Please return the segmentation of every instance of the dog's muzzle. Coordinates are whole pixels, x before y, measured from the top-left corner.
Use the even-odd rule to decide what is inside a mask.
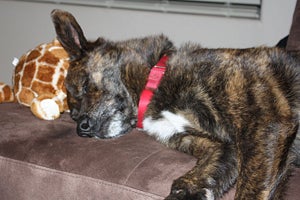
[[[94,133],[93,128],[96,124],[96,121],[91,118],[87,116],[82,116],[77,122],[77,134],[81,137],[92,137],[94,136],[93,131]]]

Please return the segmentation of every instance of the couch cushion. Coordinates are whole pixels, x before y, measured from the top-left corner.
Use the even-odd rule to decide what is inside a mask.
[[[289,36],[287,43],[286,49],[293,52],[296,51],[300,51],[300,1],[298,0],[296,4],[296,5],[293,16],[292,24],[290,29]]]
[[[183,174],[194,166],[196,160],[188,155],[167,148],[140,131],[135,130],[119,138],[107,140],[92,139],[78,137],[75,132],[76,126],[67,113],[62,115],[59,119],[52,121],[46,121],[40,120],[33,116],[28,108],[14,103],[0,104],[0,171],[0,196],[5,199],[26,199],[99,199],[150,199],[161,199],[168,194],[173,180]],[[294,173],[291,181],[292,185],[288,199],[297,199],[297,194],[300,189],[299,170]],[[223,199],[232,199],[235,191],[231,190]]]

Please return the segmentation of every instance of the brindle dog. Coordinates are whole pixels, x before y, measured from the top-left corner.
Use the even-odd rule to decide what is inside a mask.
[[[186,44],[177,50],[164,35],[153,36],[119,42],[113,42],[100,38],[93,42],[88,42],[72,14],[58,10],[53,10],[52,15],[58,38],[70,56],[70,66],[65,83],[68,93],[68,101],[72,117],[78,124],[77,132],[81,136],[104,138],[111,138],[121,136],[135,127],[139,98],[144,87],[150,70],[164,54],[169,56],[166,72],[148,107],[143,121],[144,131],[169,147],[195,156],[198,160],[196,166],[173,183],[168,200],[218,199],[236,183],[235,199],[243,200],[258,199],[283,199],[284,190],[292,160],[291,146],[294,140],[298,127],[298,115],[300,99],[300,87],[299,67],[296,61],[281,49],[264,47],[245,49],[206,49],[194,44]]]

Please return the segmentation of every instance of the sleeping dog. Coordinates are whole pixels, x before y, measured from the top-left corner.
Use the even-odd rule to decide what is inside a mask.
[[[294,156],[291,149],[298,127],[298,115],[300,99],[300,88],[299,65],[292,57],[280,49],[263,47],[244,49],[205,49],[196,44],[188,43],[176,49],[166,36],[160,35],[115,42],[100,38],[93,42],[87,41],[81,28],[70,13],[59,10],[55,10],[51,13],[58,39],[70,56],[70,67],[65,82],[68,94],[68,102],[71,112],[71,116],[77,123],[77,133],[81,136],[104,138],[115,138],[127,133],[135,127],[138,119],[138,126],[162,143],[169,147],[195,156],[198,160],[195,167],[173,182],[170,193],[166,200],[210,200],[219,198],[236,183],[235,199],[243,200],[258,199],[282,199],[290,168]]]

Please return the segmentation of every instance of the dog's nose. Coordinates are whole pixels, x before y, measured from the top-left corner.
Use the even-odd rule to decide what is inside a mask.
[[[82,117],[80,121],[78,122],[77,129],[77,134],[82,137],[91,137],[91,120],[87,117]]]

